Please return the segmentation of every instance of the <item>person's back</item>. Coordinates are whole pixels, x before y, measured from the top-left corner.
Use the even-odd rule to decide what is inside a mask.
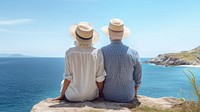
[[[103,56],[101,50],[95,48],[91,46],[93,44],[97,42],[98,38],[98,34],[92,27],[90,23],[86,22],[81,22],[78,24],[72,25],[70,28],[70,34],[74,40],[76,45],[75,46],[75,47],[70,48],[66,51],[65,58],[65,69],[64,78],[61,84],[61,95],[53,100],[60,100],[64,98],[65,98],[70,101],[83,101],[92,100],[99,96],[100,98],[102,95],[103,82],[106,74],[104,69],[104,65]]]
[[[103,27],[102,29],[104,33],[110,37],[111,43],[101,49],[104,57],[104,67],[107,74],[106,78],[105,78],[103,91],[104,99],[111,101],[122,102],[128,102],[132,101],[137,94],[138,89],[141,82],[141,65],[139,57],[137,52],[134,50],[125,45],[121,42],[121,39],[129,35],[130,33],[127,28],[123,26],[123,22],[121,20],[117,19],[111,19],[109,26],[110,27]]]
[[[121,41],[114,41],[109,45],[107,46],[102,48],[102,52],[104,57],[104,62],[105,66],[104,67],[106,71],[107,75],[105,80],[104,82],[104,86],[103,90],[104,98],[108,100],[122,102],[128,102],[132,100],[133,100],[135,89],[134,90],[135,82],[136,78],[140,78],[138,77],[134,77],[134,72],[135,68],[139,62],[137,52],[122,44]]]
[[[104,74],[103,76],[102,72],[98,72],[99,68],[99,66],[103,60],[103,57],[101,51],[95,48],[90,46],[88,47],[83,47],[75,46],[77,47],[73,47],[68,50],[67,50],[66,54],[68,62],[68,65],[70,65],[70,72],[73,73],[73,77],[70,75],[66,75],[68,76],[64,77],[72,81],[71,82],[68,87],[68,88],[65,93],[66,98],[71,101],[79,101],[92,100],[98,96],[98,88],[96,84],[97,80],[99,82],[104,80]],[[99,71],[101,71],[104,69],[102,68],[100,69],[103,69]]]

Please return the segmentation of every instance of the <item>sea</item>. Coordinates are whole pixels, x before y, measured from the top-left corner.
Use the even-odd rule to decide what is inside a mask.
[[[63,79],[64,65],[64,58],[0,58],[0,112],[30,112],[32,107],[39,102],[48,98],[53,98],[57,97],[60,93],[59,94],[60,87],[60,83]],[[192,87],[189,81],[182,71],[184,71],[189,75],[188,69],[192,71],[195,75],[197,84],[200,86],[200,67],[191,67],[185,66],[171,67],[157,66],[150,64],[142,63],[142,67],[143,73],[142,78],[142,82],[139,89],[139,95],[143,95],[156,98],[161,97],[170,97],[183,98],[187,100],[196,100],[196,98]],[[141,58],[142,62],[143,62],[149,58]]]

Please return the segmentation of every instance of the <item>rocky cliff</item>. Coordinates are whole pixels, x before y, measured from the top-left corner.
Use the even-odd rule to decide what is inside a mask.
[[[200,46],[196,48],[188,51],[184,51],[177,53],[173,53],[161,54],[156,57],[151,59],[145,62],[150,63],[152,63],[158,65],[170,66],[185,65],[200,65]]]
[[[134,99],[134,101],[129,103],[119,103],[106,101],[102,99],[97,99],[93,101],[89,102],[75,103],[64,101],[66,100],[60,101],[53,101],[50,98],[40,102],[38,104],[34,105],[31,111],[32,112],[89,112],[87,111],[94,112],[107,112],[105,111],[113,112],[118,111],[129,112],[134,111],[133,109],[139,106],[143,106],[152,107],[160,109],[166,109],[174,107],[172,106],[183,104],[181,103],[185,102],[178,99],[169,97],[158,98],[154,98],[143,96],[138,96],[138,99]]]

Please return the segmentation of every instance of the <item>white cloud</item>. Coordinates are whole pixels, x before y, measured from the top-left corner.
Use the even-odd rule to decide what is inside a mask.
[[[38,31],[10,31],[10,33],[24,34],[51,34],[56,32],[52,32]]]
[[[0,25],[8,25],[21,24],[30,23],[34,21],[31,19],[0,19]]]
[[[19,34],[55,34],[55,32],[51,32],[41,31],[13,31],[1,29],[0,28],[0,32],[8,33]]]
[[[11,30],[3,29],[0,28],[0,32],[8,33],[21,34],[51,34],[56,32],[52,32],[38,31],[15,31]]]

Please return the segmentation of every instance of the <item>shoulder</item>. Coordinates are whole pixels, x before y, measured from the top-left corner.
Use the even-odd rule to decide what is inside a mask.
[[[110,52],[112,50],[112,46],[110,45],[111,44],[107,45],[101,48],[102,53],[104,54]]]
[[[105,46],[104,46],[100,49],[103,51],[108,49],[109,47],[110,49],[110,44]]]
[[[102,50],[97,48],[96,47],[93,51],[93,53],[94,53],[98,56],[102,56]]]
[[[66,50],[65,55],[69,55],[74,51],[76,51],[77,47],[73,47],[69,48]]]
[[[129,47],[128,50],[128,54],[129,54],[134,58],[139,58],[139,55],[137,51]]]
[[[128,49],[131,53],[135,54],[139,54],[138,53],[135,49],[129,47],[129,49]]]

